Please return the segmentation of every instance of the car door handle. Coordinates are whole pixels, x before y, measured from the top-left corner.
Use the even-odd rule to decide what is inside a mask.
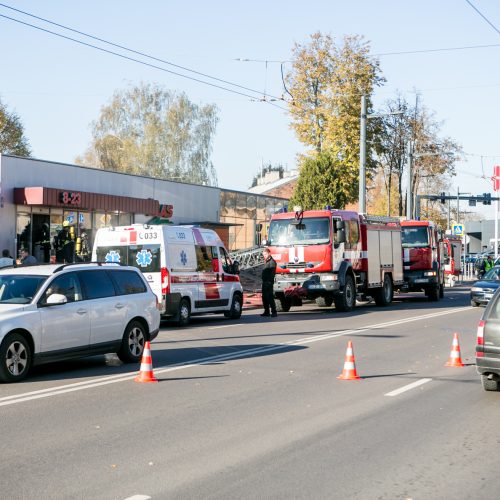
[[[117,303],[115,306],[116,309],[120,309],[124,307],[124,304],[121,303]]]
[[[76,314],[83,315],[87,313],[87,310],[83,309],[78,309],[76,312],[78,313]]]

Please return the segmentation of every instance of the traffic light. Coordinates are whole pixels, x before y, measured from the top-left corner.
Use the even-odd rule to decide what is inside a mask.
[[[483,196],[483,204],[486,205],[491,205],[491,193],[484,193]]]
[[[440,195],[440,202],[441,204],[445,204],[446,200],[446,194],[445,192],[441,192]]]

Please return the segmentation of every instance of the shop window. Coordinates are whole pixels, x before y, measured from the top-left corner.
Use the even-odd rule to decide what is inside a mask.
[[[121,213],[119,217],[119,222],[120,226],[130,225],[133,223],[132,220],[132,214],[126,213]]]
[[[244,217],[246,216],[247,208],[247,198],[246,194],[241,193],[237,193],[236,198],[236,214],[234,214],[238,217]]]
[[[78,212],[78,218],[77,235],[75,247],[76,259],[77,261],[86,262],[91,260],[92,246],[94,235],[92,228],[92,218],[90,212]]]
[[[32,236],[31,217],[31,213],[18,213],[16,223],[16,231],[17,249],[18,253],[21,248],[26,248],[32,254]]]

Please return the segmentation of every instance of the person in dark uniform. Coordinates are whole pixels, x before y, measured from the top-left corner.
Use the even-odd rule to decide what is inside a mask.
[[[268,248],[264,248],[263,253],[265,264],[262,273],[262,297],[264,312],[261,316],[266,317],[276,317],[277,315],[274,297],[273,288],[276,270],[276,262],[272,257]]]

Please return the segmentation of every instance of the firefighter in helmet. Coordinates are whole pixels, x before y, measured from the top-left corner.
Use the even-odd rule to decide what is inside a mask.
[[[67,220],[64,220],[61,228],[57,234],[55,243],[56,251],[56,260],[59,262],[70,263],[74,262],[75,240],[74,233],[74,229]]]

